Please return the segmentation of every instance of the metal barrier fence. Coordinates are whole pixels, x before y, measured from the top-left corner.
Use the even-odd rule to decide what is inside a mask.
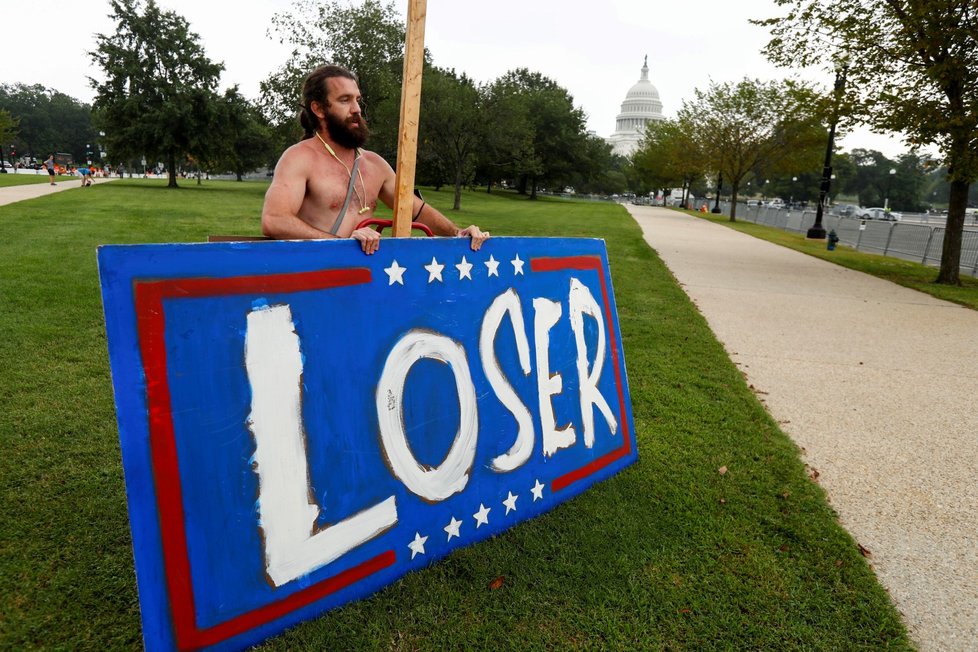
[[[859,219],[830,213],[823,215],[823,225],[826,231],[835,231],[841,243],[859,250],[917,262],[932,266],[940,266],[945,227],[923,223],[911,223],[907,221],[894,222]],[[737,219],[797,233],[805,233],[815,223],[815,210],[793,210],[762,206],[750,206],[738,204]],[[962,237],[960,268],[963,273],[978,277],[978,230],[965,228]],[[721,202],[721,212],[729,217],[730,203]],[[904,221],[910,216],[904,214]]]

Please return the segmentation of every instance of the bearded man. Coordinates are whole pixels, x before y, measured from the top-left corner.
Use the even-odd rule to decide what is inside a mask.
[[[345,68],[329,65],[315,69],[306,79],[303,86],[300,121],[305,133],[304,138],[284,152],[276,166],[272,182],[266,194],[262,214],[262,230],[265,235],[277,239],[307,239],[352,238],[359,242],[364,253],[371,254],[378,250],[380,235],[371,228],[354,228],[358,223],[373,216],[378,199],[393,208],[396,189],[395,172],[385,159],[373,152],[362,149],[370,133],[362,109],[362,101],[356,76]],[[461,229],[435,209],[415,196],[412,213],[414,220],[429,226],[435,235],[470,238],[472,250],[478,250],[490,235],[474,225]]]

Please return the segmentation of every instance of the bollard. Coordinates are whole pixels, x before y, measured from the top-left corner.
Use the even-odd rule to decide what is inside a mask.
[[[836,233],[835,230],[831,230],[827,237],[827,250],[831,251],[835,250],[836,246],[840,239]]]

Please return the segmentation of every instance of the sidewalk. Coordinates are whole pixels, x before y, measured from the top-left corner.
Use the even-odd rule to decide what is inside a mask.
[[[642,228],[646,241],[657,251],[784,431],[801,447],[803,460],[815,471],[843,525],[871,554],[869,560],[902,614],[912,637],[922,651],[978,651],[978,407],[974,398],[978,382],[978,312],[789,250],[675,211],[631,205],[627,207]]]
[[[53,187],[49,182],[4,187],[0,188],[0,206],[68,190],[82,187],[80,178],[71,178],[73,179],[58,181]],[[93,185],[99,185],[114,180],[115,177],[104,177],[93,180]]]

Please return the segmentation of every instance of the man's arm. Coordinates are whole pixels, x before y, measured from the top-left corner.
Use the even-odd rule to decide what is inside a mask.
[[[416,197],[412,197],[412,221],[417,221],[429,227],[435,235],[453,237],[470,237],[470,248],[477,251],[490,236],[489,232],[483,232],[478,226],[472,225],[461,230],[438,210]],[[386,176],[378,197],[386,204],[393,209],[394,199],[394,190],[396,183],[396,175],[388,163],[389,174]]]
[[[456,237],[469,237],[471,249],[477,251],[490,236],[489,231],[482,231],[477,225],[472,225],[460,230],[456,225],[436,209],[414,196],[413,211],[413,220],[429,226],[436,235],[440,235]]]

